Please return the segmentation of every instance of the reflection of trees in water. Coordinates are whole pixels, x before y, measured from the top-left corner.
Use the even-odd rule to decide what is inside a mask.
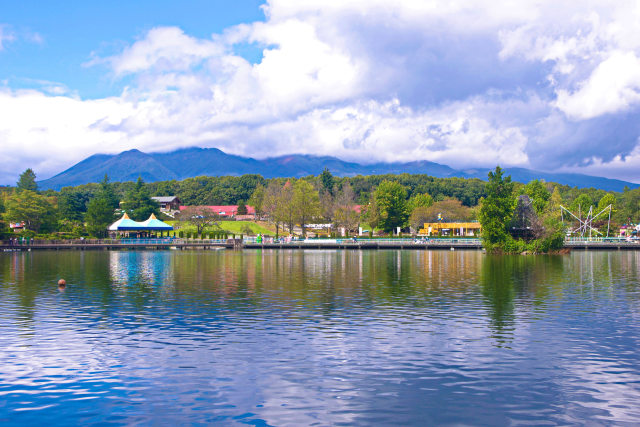
[[[9,296],[14,295],[26,319],[32,317],[39,293],[54,289],[57,278],[65,278],[69,284],[67,295],[79,290],[107,314],[125,302],[145,312],[152,301],[154,305],[165,299],[182,301],[187,306],[204,307],[216,301],[222,301],[231,308],[254,307],[282,309],[329,314],[344,308],[353,310],[393,304],[414,307],[441,307],[445,304],[455,311],[456,304],[468,305],[478,300],[478,283],[497,333],[504,333],[514,323],[514,300],[522,310],[543,310],[548,299],[562,299],[564,293],[593,289],[611,293],[614,284],[624,283],[627,287],[637,286],[640,252],[575,252],[569,256],[487,256],[478,251],[356,251],[247,250],[243,251],[133,251],[129,252],[71,251],[3,254],[0,258],[0,288]],[[627,293],[630,299],[639,296],[637,291]],[[77,296],[68,303],[81,304]],[[581,286],[567,286],[567,282]]]
[[[0,261],[2,266],[0,269],[2,275],[0,279],[4,292],[17,298],[20,322],[20,326],[26,326],[31,329],[35,307],[35,303],[37,292],[32,280],[30,280],[29,273],[32,267],[32,263],[31,254],[26,252],[18,252],[0,256]]]
[[[477,284],[478,269],[483,255],[479,252],[419,251],[311,251],[289,250],[261,250],[236,252],[188,252],[174,253],[172,259],[176,291],[181,293],[204,294],[249,304],[254,299],[262,301],[262,296],[267,295],[270,301],[276,301],[284,305],[305,305],[311,308],[330,312],[356,300],[361,305],[384,304],[393,301],[409,304],[426,305],[431,299],[445,295],[451,296],[472,290]]]
[[[625,291],[625,297],[637,306],[640,301],[640,292],[638,292],[640,280],[640,251],[614,251],[600,252],[594,251],[574,252],[573,256],[574,260],[566,270],[565,274],[569,277],[572,282],[577,284],[576,291],[587,297],[610,297],[622,287]]]
[[[52,298],[62,298],[73,304],[75,302],[58,293],[57,281],[63,277],[68,284],[65,294],[74,293],[80,284],[84,293],[88,293],[94,297],[94,302],[98,302],[102,299],[105,304],[110,300],[109,291],[105,291],[104,285],[108,282],[108,260],[103,253],[76,251],[49,251],[37,252],[19,252],[0,255],[0,287],[7,296],[14,295],[18,301],[16,305],[20,311],[20,323],[24,324],[25,320],[32,320],[39,302],[43,304],[49,303]]]
[[[482,264],[480,280],[482,292],[490,309],[490,314],[495,337],[503,344],[508,341],[510,335],[515,328],[515,300],[518,299],[523,309],[532,304],[536,306],[537,310],[544,306],[551,293],[561,292],[565,282],[563,272],[564,264],[567,257],[550,255],[533,255],[529,256],[515,255],[487,255],[484,259]]]
[[[109,272],[111,287],[117,294],[127,296],[129,302],[142,312],[148,304],[148,300],[156,295],[166,295],[172,292],[174,283],[173,270],[173,265],[170,252],[162,251],[110,251],[109,256]]]
[[[500,344],[504,344],[508,339],[509,332],[513,330],[514,317],[514,313],[515,276],[520,276],[524,271],[523,263],[524,265],[529,257],[515,256],[487,255],[482,265],[481,282],[482,292],[486,299],[489,306],[494,335]],[[522,283],[522,277],[519,277],[519,282]]]

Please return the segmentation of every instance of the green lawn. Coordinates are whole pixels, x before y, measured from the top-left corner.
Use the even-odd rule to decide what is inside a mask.
[[[218,225],[222,231],[231,234],[247,234],[246,227],[250,227],[251,231],[250,235],[263,234],[273,235],[274,232],[252,221],[219,221]],[[196,231],[195,225],[181,224],[177,221],[164,221],[168,224],[172,225],[178,231],[190,232],[192,233]],[[217,231],[218,229],[214,227],[209,227],[203,232],[208,233]]]

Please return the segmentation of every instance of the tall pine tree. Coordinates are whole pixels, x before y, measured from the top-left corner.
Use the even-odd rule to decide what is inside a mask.
[[[510,176],[503,177],[503,171],[498,165],[495,170],[488,173],[489,180],[486,185],[486,189],[487,197],[483,200],[479,214],[479,219],[482,226],[482,238],[487,249],[491,249],[497,245],[504,244],[509,238],[507,227],[512,217],[515,206],[515,199],[513,196],[513,189],[514,185]]]
[[[126,193],[124,202],[122,207],[134,221],[143,221],[149,218],[152,213],[159,214],[159,204],[151,198],[143,180],[139,177],[134,187]]]
[[[107,174],[100,184],[101,188],[96,197],[91,200],[88,205],[85,219],[87,226],[87,230],[92,236],[99,237],[106,237],[107,233],[107,227],[115,221],[115,210],[118,205],[117,198],[110,183]]]
[[[35,192],[37,191],[36,175],[32,169],[28,168],[26,171],[21,174],[17,183],[17,190],[27,190]]]

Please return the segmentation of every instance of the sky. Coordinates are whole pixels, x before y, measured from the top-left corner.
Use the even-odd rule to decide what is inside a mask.
[[[357,162],[430,160],[457,168],[515,166],[555,172],[576,172],[640,182],[640,1],[486,0],[362,0],[172,1],[48,2],[26,1],[0,3],[0,184],[13,184],[24,169],[33,168],[40,179],[51,177],[94,153],[116,153],[135,148],[147,152],[167,151],[184,147],[215,147],[229,153],[259,158],[295,153],[330,155]]]

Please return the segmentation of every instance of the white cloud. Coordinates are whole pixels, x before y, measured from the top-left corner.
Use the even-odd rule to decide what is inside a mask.
[[[10,30],[8,26],[0,24],[0,51],[4,50],[6,43],[11,42],[15,40],[15,34]]]
[[[632,52],[614,52],[611,56],[599,64],[587,80],[581,86],[578,90],[572,93],[566,90],[558,90],[557,107],[570,117],[576,119],[586,119],[626,110],[631,106],[640,101],[640,59]]]
[[[205,59],[219,55],[224,52],[222,46],[211,40],[201,40],[185,35],[183,31],[175,27],[162,27],[153,29],[146,34],[145,38],[136,42],[118,55],[107,59],[116,74],[120,75],[145,71],[154,68],[159,71],[182,70],[187,70]]]
[[[271,0],[265,8],[267,21],[239,25],[207,38],[196,38],[175,27],[156,27],[114,56],[91,60],[91,66],[106,65],[116,79],[126,79],[128,86],[120,95],[98,100],[81,100],[63,87],[51,86],[47,93],[4,90],[0,95],[0,112],[8,115],[0,124],[0,142],[13,148],[45,177],[95,152],[117,152],[135,147],[145,151],[165,150],[194,145],[217,147],[236,154],[263,157],[294,152],[333,155],[360,161],[416,160],[423,159],[449,164],[455,167],[513,165],[549,168],[585,165],[624,164],[637,146],[637,128],[629,124],[637,118],[640,76],[640,10],[636,2],[562,1],[479,2],[406,0],[391,3],[385,0],[321,1]],[[252,43],[262,48],[262,59],[254,64],[234,53],[234,44]],[[629,135],[604,145],[609,128],[593,130],[602,125],[622,127]],[[640,173],[630,171],[626,178],[640,180]],[[25,165],[10,167],[15,177]],[[0,160],[8,160],[9,153],[0,154]]]

